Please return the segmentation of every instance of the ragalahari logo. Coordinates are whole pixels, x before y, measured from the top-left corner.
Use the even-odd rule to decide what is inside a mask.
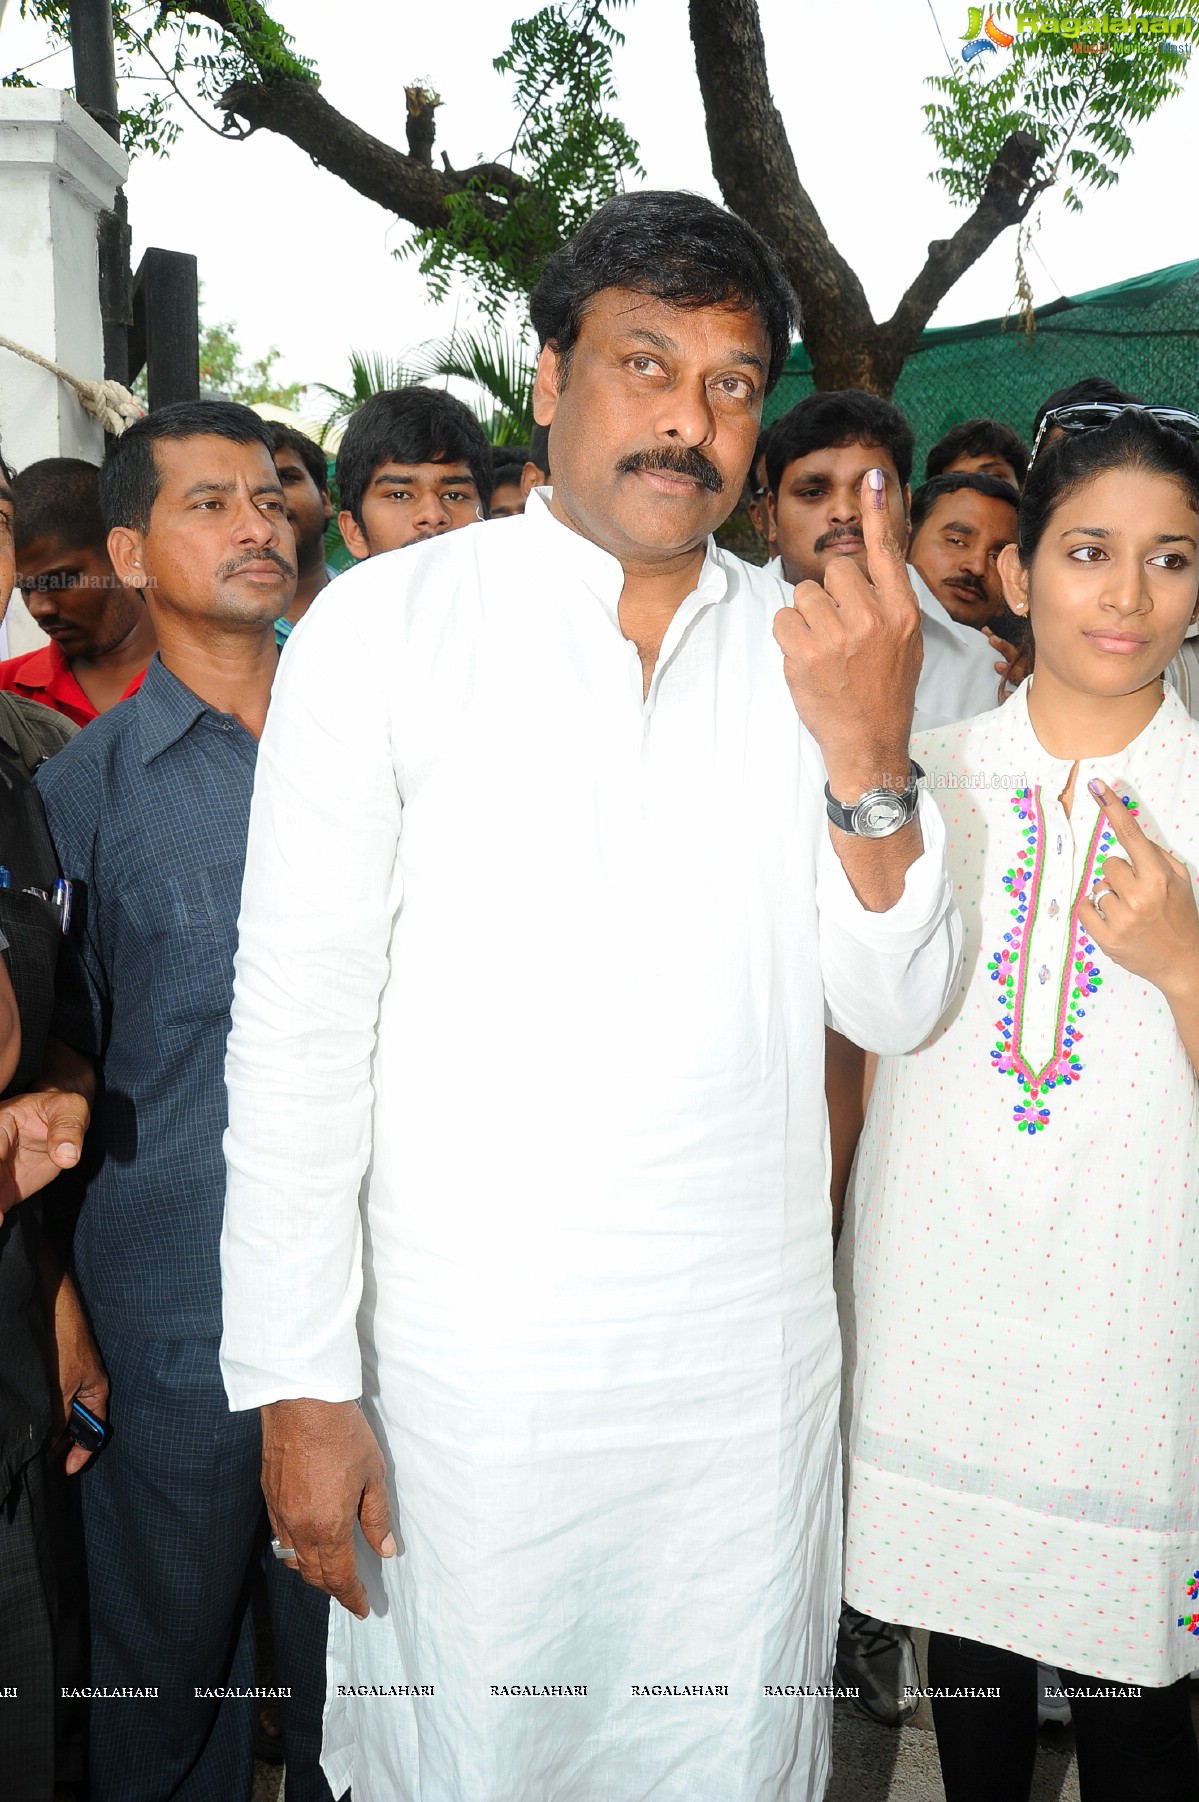
[[[981,54],[988,53],[994,54],[999,49],[1009,49],[1014,42],[1014,36],[1004,31],[996,24],[993,14],[988,14],[985,19],[982,6],[969,6],[967,30],[963,35],[962,61],[968,63]]]

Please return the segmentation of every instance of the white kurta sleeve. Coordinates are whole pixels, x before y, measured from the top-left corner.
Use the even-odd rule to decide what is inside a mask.
[[[858,899],[824,827],[817,859],[817,889],[821,965],[829,1022],[854,1043],[879,1054],[901,1054],[914,1048],[935,1026],[955,991],[962,953],[962,928],[946,869],[944,825],[934,800],[922,790],[917,811],[925,848],[906,874],[903,896],[885,913],[869,912]]]
[[[356,577],[339,579],[335,599],[322,598],[289,643],[279,671],[258,758],[241,912],[226,1079],[229,1095],[227,1199],[221,1246],[224,1310],[221,1365],[231,1406],[239,1410],[285,1398],[356,1399],[362,1391],[356,1320],[363,1279],[359,1192],[371,1148],[371,1068],[380,993],[387,975],[390,937],[400,898],[398,859],[401,807],[391,743],[388,687],[395,687],[394,658],[361,621],[370,593],[347,594]]]

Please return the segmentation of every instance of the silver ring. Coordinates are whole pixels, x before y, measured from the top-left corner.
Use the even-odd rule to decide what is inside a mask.
[[[1092,901],[1095,908],[1101,919],[1106,919],[1101,904],[1102,900],[1106,898],[1113,892],[1109,889],[1096,890],[1092,897]]]
[[[272,1537],[269,1547],[276,1558],[283,1561],[296,1556],[294,1548],[283,1545],[278,1537]]]

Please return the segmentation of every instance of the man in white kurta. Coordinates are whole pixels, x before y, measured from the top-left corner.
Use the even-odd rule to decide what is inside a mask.
[[[335,1796],[351,1783],[358,1802],[805,1802],[824,1793],[839,1577],[838,1348],[822,1072],[824,1019],[877,1050],[908,1049],[936,1022],[954,980],[960,946],[935,805],[919,801],[922,848],[888,911],[866,910],[830,841],[821,754],[784,682],[774,580],[707,543],[646,679],[621,617],[629,570],[538,493],[522,515],[370,561],[317,601],[287,647],[258,763],[230,1049],[224,1372],[235,1409],[299,1398],[361,1406],[383,1451],[398,1555],[382,1559],[358,1540],[367,1618],[333,1609],[325,1764]],[[555,482],[570,480],[572,439],[555,424]]]

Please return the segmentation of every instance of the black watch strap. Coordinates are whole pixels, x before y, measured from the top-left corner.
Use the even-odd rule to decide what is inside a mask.
[[[885,788],[871,789],[851,806],[835,800],[826,781],[825,790],[826,810],[831,821],[845,832],[867,837],[884,837],[900,829],[914,818],[918,805],[919,783],[924,777],[924,770],[912,759],[910,763],[908,784],[902,792]],[[887,815],[887,824],[880,830],[870,830],[871,812]]]

